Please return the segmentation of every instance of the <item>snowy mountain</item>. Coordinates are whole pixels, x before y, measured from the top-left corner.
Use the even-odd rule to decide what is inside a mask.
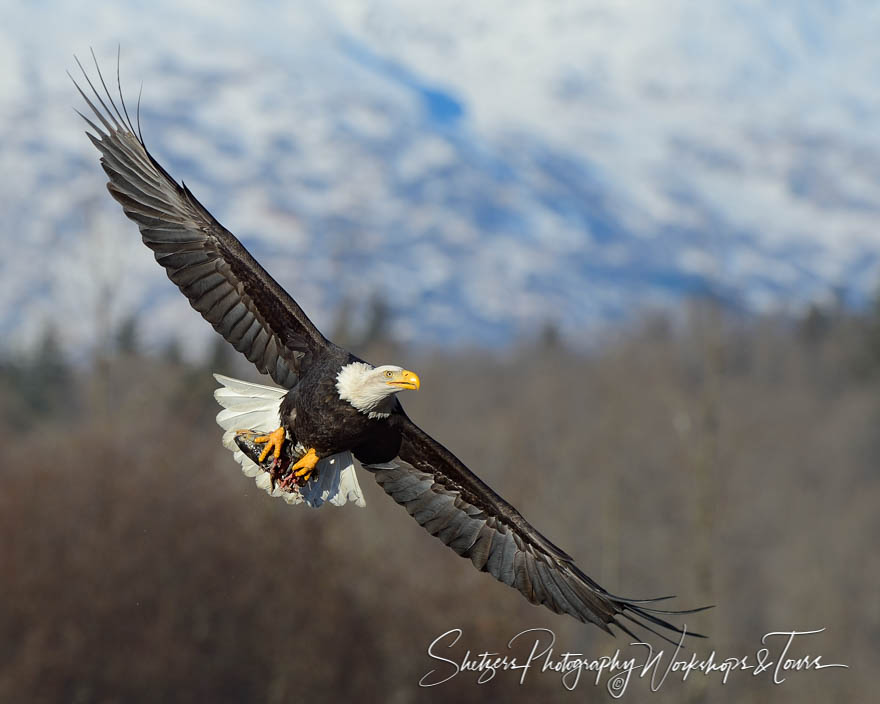
[[[854,304],[866,300],[880,280],[880,91],[880,6],[869,2],[704,2],[621,3],[611,0],[547,3],[467,2],[287,3],[226,3],[218,10],[195,1],[81,5],[53,0],[2,10],[0,101],[3,230],[0,234],[0,328],[6,345],[23,345],[53,320],[72,349],[89,349],[99,329],[138,311],[151,339],[179,334],[192,352],[210,339],[107,194],[96,154],[71,108],[82,104],[63,71],[76,69],[71,54],[87,60],[90,44],[115,84],[116,45],[122,44],[122,84],[131,110],[143,80],[140,121],[151,152],[248,246],[323,328],[329,330],[343,299],[362,311],[377,293],[391,306],[400,338],[443,344],[501,344],[552,320],[573,342],[585,341],[602,323],[627,317],[647,306],[670,306],[693,293],[707,293],[748,309],[798,306],[842,286]]]

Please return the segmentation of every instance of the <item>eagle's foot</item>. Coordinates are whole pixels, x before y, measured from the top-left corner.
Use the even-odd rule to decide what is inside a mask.
[[[309,449],[307,453],[295,463],[287,470],[286,474],[278,483],[281,488],[287,491],[294,491],[296,487],[303,486],[314,474],[314,470],[319,460],[314,449]]]
[[[297,462],[290,467],[290,473],[286,479],[302,484],[309,480],[319,460],[315,450],[311,447]]]
[[[255,443],[261,444],[265,443],[263,450],[259,457],[259,462],[262,463],[271,451],[274,458],[273,467],[279,463],[282,447],[286,437],[286,432],[283,427],[279,427],[270,434],[256,437],[252,440]]]

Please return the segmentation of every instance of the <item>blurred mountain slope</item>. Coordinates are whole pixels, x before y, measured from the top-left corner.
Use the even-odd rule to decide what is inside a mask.
[[[8,344],[35,340],[48,320],[56,323],[64,343],[80,350],[92,344],[101,321],[149,311],[148,340],[184,330],[188,350],[202,349],[209,337],[143,250],[133,227],[103,193],[103,174],[71,108],[81,103],[63,73],[93,44],[113,83],[116,45],[123,46],[122,80],[132,109],[142,80],[141,121],[149,148],[236,234],[326,329],[343,303],[354,301],[356,318],[378,292],[392,309],[396,337],[431,344],[503,344],[552,321],[571,340],[584,341],[603,323],[700,292],[750,310],[802,304],[840,286],[851,303],[861,304],[876,285],[880,239],[876,226],[880,197],[880,94],[880,44],[869,39],[880,24],[880,10],[870,3],[672,2],[639,7],[605,1],[510,7],[507,3],[341,2],[317,9],[312,4],[232,3],[217,11],[194,2],[100,5],[85,16],[74,4],[56,1],[4,10],[0,112],[3,227],[0,246],[15,255],[0,259],[0,330]]]

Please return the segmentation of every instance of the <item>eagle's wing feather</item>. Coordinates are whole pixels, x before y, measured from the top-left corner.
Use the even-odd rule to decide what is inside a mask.
[[[661,613],[682,614],[697,611],[663,611],[638,605],[650,600],[631,600],[612,595],[582,572],[568,555],[531,526],[514,507],[493,491],[448,450],[401,413],[394,418],[403,438],[396,457],[390,461],[364,465],[387,493],[410,513],[420,525],[460,555],[469,558],[477,569],[488,572],[500,581],[517,589],[532,603],[543,605],[555,612],[568,614],[584,622],[590,622],[609,632],[612,624],[631,635],[631,631],[617,617],[624,618],[668,640],[645,622],[680,633],[679,628],[654,614]]]
[[[138,225],[144,242],[195,309],[232,345],[278,384],[290,389],[320,350],[331,346],[298,305],[249,253],[234,235],[222,226],[183,184],[178,184],[147,150],[138,130],[133,126],[124,105],[122,113],[117,109],[98,69],[109,107],[84,71],[83,75],[94,95],[92,100],[74,80],[76,87],[95,116],[93,120],[80,113],[95,133],[87,135],[102,154],[101,163],[109,178],[108,191],[122,206],[126,215]]]

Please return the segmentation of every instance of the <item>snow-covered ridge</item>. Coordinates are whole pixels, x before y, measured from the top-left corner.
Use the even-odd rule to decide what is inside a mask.
[[[209,327],[191,324],[193,313],[161,272],[103,188],[103,173],[72,109],[80,101],[63,73],[92,46],[113,75],[117,41],[123,46],[122,78],[131,109],[143,80],[142,124],[149,148],[239,237],[326,330],[343,296],[361,302],[380,291],[392,306],[398,336],[434,343],[503,343],[550,318],[570,339],[583,339],[600,324],[647,305],[672,304],[686,294],[708,291],[749,308],[798,305],[842,285],[855,302],[871,294],[880,276],[880,131],[880,44],[872,40],[880,26],[880,6],[869,2],[566,2],[542,4],[401,2],[316,4],[226,3],[221,11],[194,1],[110,4],[85,17],[77,4],[54,1],[5,10],[0,27],[0,155],[2,227],[0,269],[0,330],[7,346],[31,340],[48,320],[60,324],[66,344],[87,349],[105,321],[140,310],[150,339],[181,333],[192,350],[211,338]],[[51,26],[40,20],[49,6]]]

